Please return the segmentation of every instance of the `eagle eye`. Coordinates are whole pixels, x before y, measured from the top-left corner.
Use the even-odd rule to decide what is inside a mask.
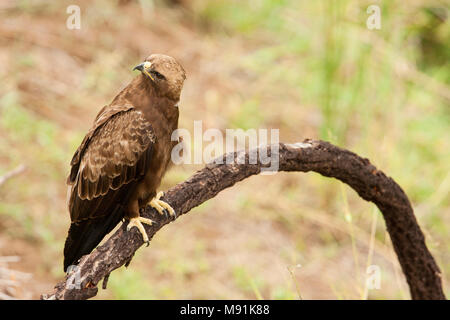
[[[166,77],[157,71],[156,70],[152,70],[151,73],[155,75],[158,79],[162,80],[166,80]]]

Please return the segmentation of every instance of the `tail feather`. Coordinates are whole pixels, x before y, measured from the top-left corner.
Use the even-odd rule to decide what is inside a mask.
[[[83,221],[78,223],[72,223],[69,230],[64,249],[64,271],[66,272],[69,266],[77,263],[82,256],[90,253],[101,241],[105,235],[112,231],[124,216],[124,209],[121,205],[117,205],[111,213],[105,216]]]

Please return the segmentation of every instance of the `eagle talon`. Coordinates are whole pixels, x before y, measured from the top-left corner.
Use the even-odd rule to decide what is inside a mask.
[[[149,205],[155,209],[162,215],[166,215],[167,218],[167,214],[170,216],[176,216],[175,210],[166,202],[160,199],[164,194],[165,193],[161,191],[157,193],[157,194],[149,203]]]
[[[132,227],[137,227],[143,238],[143,240],[147,247],[149,246],[149,242],[150,242],[147,234],[144,228],[143,223],[150,225],[152,225],[154,221],[150,220],[152,219],[145,218],[138,216],[140,217],[131,218],[127,226],[127,231],[130,231]]]

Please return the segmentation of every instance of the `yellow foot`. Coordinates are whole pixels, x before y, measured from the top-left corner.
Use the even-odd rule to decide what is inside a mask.
[[[151,219],[145,218],[138,216],[140,217],[131,218],[127,226],[127,231],[128,231],[133,227],[137,227],[140,233],[142,234],[143,240],[146,244],[148,247],[149,243],[149,239],[147,234],[144,228],[143,223],[150,225],[152,225],[153,221]]]
[[[164,195],[164,192],[160,191],[149,203],[149,205],[157,210],[160,214],[164,214],[164,209],[165,211],[166,209],[170,216],[175,216],[175,212],[173,208],[167,203],[159,199]]]

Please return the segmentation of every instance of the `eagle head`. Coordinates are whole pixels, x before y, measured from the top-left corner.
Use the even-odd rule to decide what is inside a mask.
[[[173,57],[162,54],[152,54],[146,58],[143,62],[136,66],[135,66],[133,70],[139,70],[143,75],[145,80],[148,81],[158,94],[158,95],[165,96],[176,101],[179,100],[184,81],[186,78],[186,73],[182,66]]]

